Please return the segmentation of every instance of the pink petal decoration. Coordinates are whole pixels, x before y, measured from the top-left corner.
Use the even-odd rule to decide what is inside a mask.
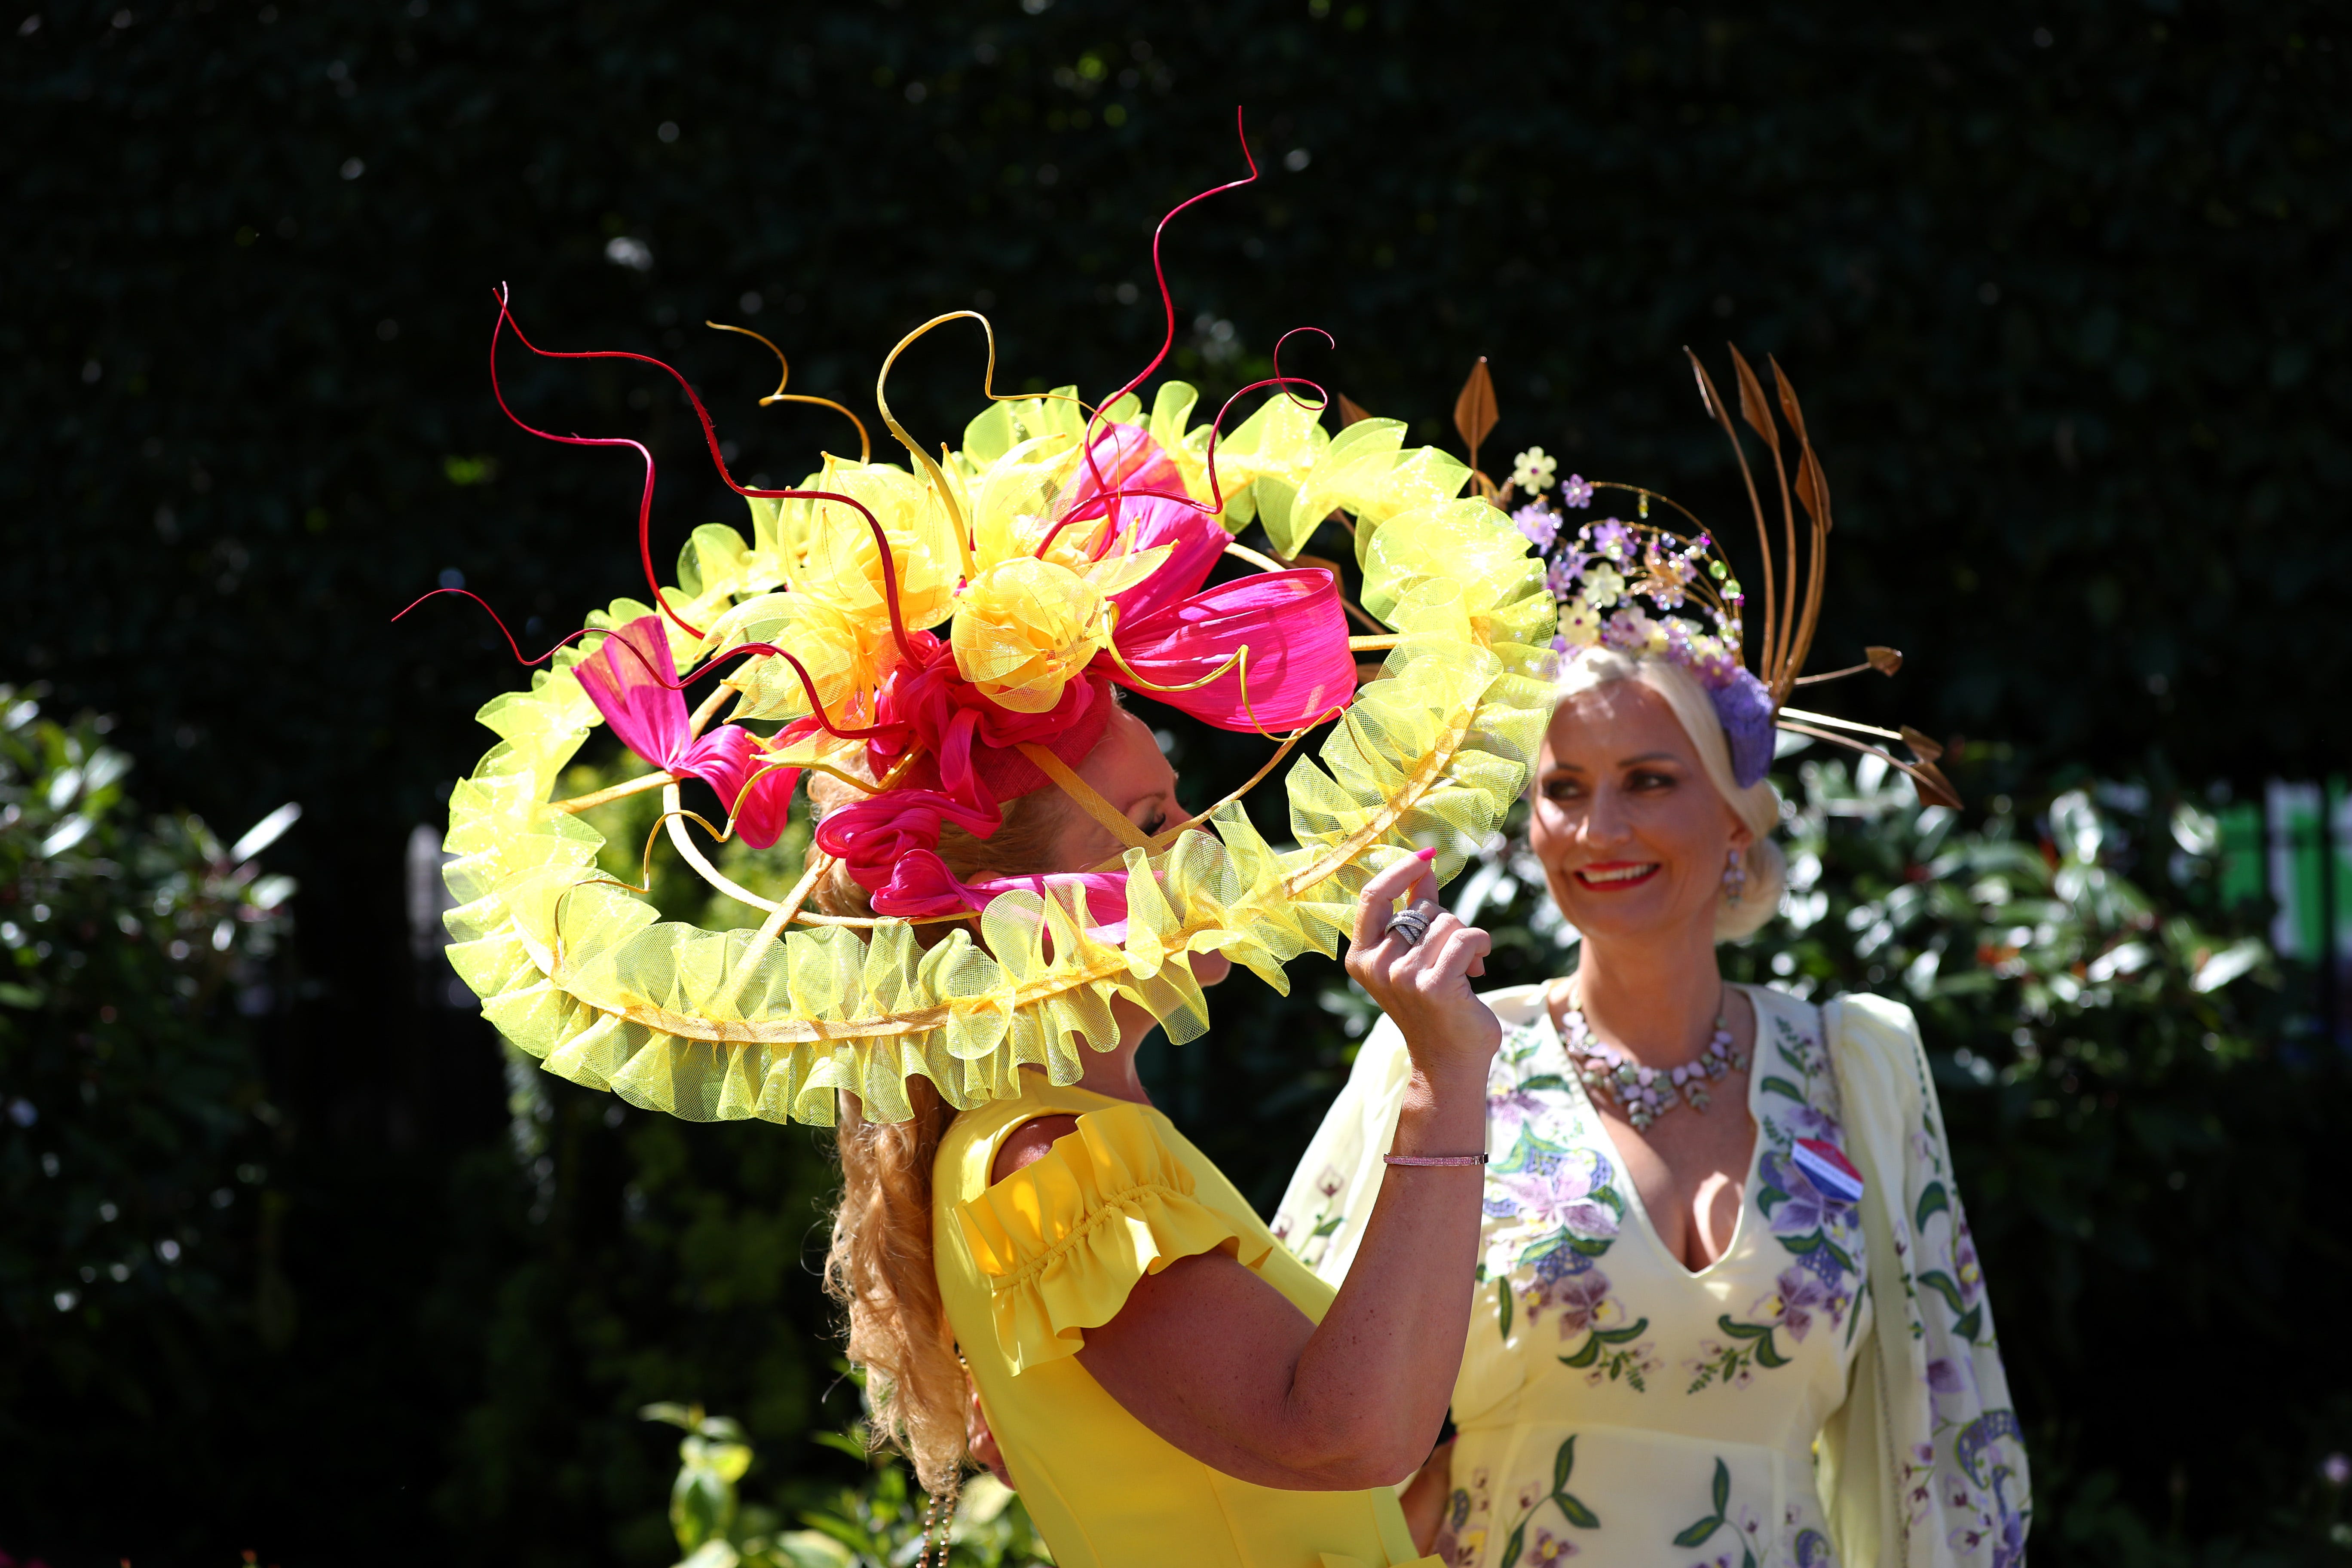
[[[640,758],[664,769],[688,742],[688,713],[661,618],[650,615],[614,630],[593,654],[574,667],[573,672],[618,739]]]
[[[833,811],[815,826],[816,846],[843,862],[850,877],[869,893],[877,915],[915,917],[960,913],[978,907],[969,888],[957,879],[936,852],[942,826],[950,822],[979,837],[991,837],[1003,819],[992,805],[984,810],[938,791],[900,787],[856,801]]]
[[[1357,673],[1332,574],[1318,567],[1250,575],[1215,587],[1119,626],[1114,641],[1128,668],[1150,685],[1140,685],[1104,654],[1094,667],[1119,683],[1223,729],[1277,731],[1308,725],[1352,701]],[[1192,689],[1160,689],[1186,687],[1222,667],[1243,647],[1247,647],[1245,706],[1243,671],[1237,668]]]
[[[747,788],[740,788],[732,808],[734,830],[742,841],[753,848],[765,848],[776,843],[788,821],[791,804],[803,770],[768,766],[765,771],[756,771],[763,765],[761,757],[751,758],[752,773]]]
[[[1093,468],[1082,462],[1064,516],[1097,516],[1115,507],[1118,533],[1133,528],[1137,551],[1173,545],[1172,554],[1151,577],[1114,596],[1123,620],[1160,609],[1198,590],[1213,568],[1229,539],[1223,527],[1189,497],[1181,474],[1160,446],[1138,426],[1112,425],[1095,441]],[[1108,489],[1129,492],[1108,501],[1100,500]]]
[[[1009,891],[1034,891],[1044,897],[1048,890],[1082,887],[1087,892],[1087,929],[1099,940],[1122,944],[1126,939],[1127,908],[1125,898],[1127,873],[1123,869],[1115,872],[1069,873],[990,878],[962,887],[972,899],[975,911],[998,894]]]
[[[759,741],[738,725],[723,725],[698,738],[690,733],[690,719],[661,617],[649,615],[614,631],[595,652],[574,668],[574,674],[617,737],[636,755],[662,771],[704,779],[739,816],[738,833],[756,848],[772,845],[782,831],[798,771],[787,770],[753,776],[761,764]],[[756,804],[751,820],[742,820],[744,799]]]
[[[958,879],[935,850],[917,849],[908,851],[887,867],[887,877],[869,890],[871,906],[877,916],[912,919],[958,915],[980,910],[988,897]]]

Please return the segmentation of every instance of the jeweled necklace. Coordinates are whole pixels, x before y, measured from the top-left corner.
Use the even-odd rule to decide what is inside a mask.
[[[1695,1060],[1665,1070],[1637,1064],[1622,1051],[1594,1037],[1580,1008],[1571,1000],[1566,1004],[1559,1029],[1566,1052],[1589,1094],[1611,1100],[1636,1130],[1645,1129],[1680,1103],[1703,1112],[1712,1104],[1707,1084],[1748,1066],[1749,1054],[1736,1045],[1725,1015],[1718,1013],[1714,1035]]]

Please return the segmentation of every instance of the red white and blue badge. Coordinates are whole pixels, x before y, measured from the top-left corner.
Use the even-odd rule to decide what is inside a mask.
[[[1809,1138],[1797,1140],[1792,1153],[1793,1163],[1820,1192],[1835,1201],[1847,1204],[1858,1203],[1864,1190],[1864,1178],[1842,1150],[1825,1141]]]

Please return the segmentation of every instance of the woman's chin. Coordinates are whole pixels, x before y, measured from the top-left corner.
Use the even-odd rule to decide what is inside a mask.
[[[1604,939],[1636,940],[1678,930],[1686,922],[1659,889],[1593,893],[1581,891],[1555,902],[1569,923],[1584,935]]]

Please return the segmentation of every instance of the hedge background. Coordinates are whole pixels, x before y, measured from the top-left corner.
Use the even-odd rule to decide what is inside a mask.
[[[803,1133],[677,1126],[528,1079],[510,1111],[494,1044],[408,957],[403,846],[488,739],[468,714],[519,677],[485,624],[450,600],[388,626],[415,593],[462,578],[541,646],[634,581],[635,458],[543,447],[500,418],[484,373],[494,284],[548,347],[627,347],[670,356],[707,392],[747,472],[793,479],[841,433],[815,410],[754,410],[772,372],[757,346],[699,329],[706,317],[757,327],[793,356],[793,387],[870,405],[869,377],[897,336],[937,310],[979,305],[997,321],[1005,384],[1108,390],[1157,344],[1146,241],[1161,211],[1237,170],[1233,107],[1245,105],[1262,180],[1187,216],[1169,237],[1182,373],[1216,394],[1257,375],[1283,330],[1315,323],[1339,344],[1296,365],[1433,441],[1471,359],[1492,356],[1504,413],[1489,457],[1538,441],[1588,474],[1644,480],[1728,519],[1728,467],[1693,396],[1680,346],[1777,354],[1801,389],[1840,505],[1824,658],[1890,640],[1912,657],[1901,680],[1855,691],[1853,711],[1963,737],[1962,786],[2042,800],[2073,771],[2228,786],[2342,766],[2351,397],[2343,8],[2074,0],[1905,10],[1862,5],[1466,8],[1402,0],[1118,5],[1078,0],[799,5],[208,0],[27,1],[0,44],[7,242],[0,253],[0,521],[8,561],[0,678],[47,682],[51,709],[111,711],[146,805],[197,810],[231,833],[289,798],[308,813],[272,858],[302,879],[290,1006],[255,1022],[272,1105],[273,1256],[298,1316],[142,1374],[144,1410],[58,1382],[14,1401],[0,1546],[85,1560],[263,1561],[664,1561],[665,1440],[627,1415],[643,1399],[695,1397],[744,1417],[780,1465],[807,1428],[847,1419],[806,1265],[826,1172]],[[2161,1268],[2147,1273],[2144,1381],[2069,1390],[2091,1434],[2131,1432],[2105,1485],[2186,1552],[2299,1493],[2305,1367],[2233,1360],[2228,1332],[2169,1323]],[[1210,1046],[1161,1065],[1171,1100],[1266,1191],[1302,1141],[1347,1046],[1307,975],[1285,1006],[1233,1010]],[[510,360],[517,409],[551,427],[639,436],[662,458],[656,558],[739,506],[709,479],[675,394],[649,375]],[[951,437],[976,405],[977,344],[942,332],[904,363],[905,416],[928,437]],[[2249,1493],[2231,1429],[2150,1424],[2170,1385],[2241,1380],[2275,1485]],[[1237,1075],[1261,1089],[1250,1124],[1213,1126],[1209,1091]],[[1206,790],[1240,754],[1193,736],[1186,760]],[[2341,1272],[2340,1226],[2305,1259]]]

